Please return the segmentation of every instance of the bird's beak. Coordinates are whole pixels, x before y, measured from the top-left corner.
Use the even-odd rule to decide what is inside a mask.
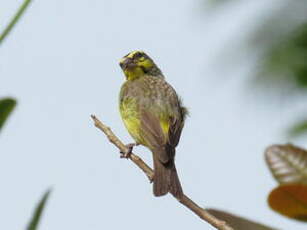
[[[123,70],[130,69],[137,66],[136,65],[135,63],[134,63],[132,58],[127,57],[125,58],[124,59],[120,61],[120,65]]]

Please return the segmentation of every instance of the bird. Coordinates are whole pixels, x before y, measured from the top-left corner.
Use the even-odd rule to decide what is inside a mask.
[[[127,145],[129,151],[122,156],[127,158],[135,145],[142,145],[146,147],[152,152],[153,158],[154,173],[153,180],[153,195],[160,196],[170,193],[180,200],[184,194],[180,183],[175,165],[175,149],[178,144],[188,111],[182,104],[182,100],[171,85],[167,83],[162,72],[150,57],[143,51],[136,50],[129,53],[120,59],[119,64],[125,76],[126,80],[121,87],[119,98],[119,108],[121,117],[125,126],[135,143]]]

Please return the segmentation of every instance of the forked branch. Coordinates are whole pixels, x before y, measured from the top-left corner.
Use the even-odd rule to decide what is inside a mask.
[[[234,230],[233,228],[229,226],[226,222],[218,219],[212,215],[204,209],[199,206],[188,197],[185,195],[183,195],[182,199],[178,200],[181,203],[197,215],[202,219],[207,222],[213,226],[217,229],[222,230]],[[92,115],[91,114],[91,118],[93,119],[95,126],[99,129],[106,135],[110,142],[114,144],[120,151],[125,153],[129,150],[128,149],[115,135],[110,128],[103,124],[96,116]],[[154,171],[138,156],[132,153],[129,157],[129,159],[133,162],[146,174],[150,181],[152,181],[154,173]]]

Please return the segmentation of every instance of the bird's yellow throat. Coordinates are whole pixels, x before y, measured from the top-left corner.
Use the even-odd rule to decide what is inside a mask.
[[[141,67],[137,66],[136,67],[127,69],[124,70],[124,74],[125,74],[127,80],[135,80],[135,79],[139,78],[145,74],[145,73]]]

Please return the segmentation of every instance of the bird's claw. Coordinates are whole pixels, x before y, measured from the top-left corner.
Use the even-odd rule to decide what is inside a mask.
[[[127,149],[127,151],[125,152],[120,151],[120,158],[126,158],[126,159],[130,158],[130,157],[132,153],[133,147],[139,145],[135,143],[131,143],[126,145]]]
[[[131,152],[122,153],[121,151],[120,159],[121,158],[125,158],[126,159],[130,158],[131,154]]]

